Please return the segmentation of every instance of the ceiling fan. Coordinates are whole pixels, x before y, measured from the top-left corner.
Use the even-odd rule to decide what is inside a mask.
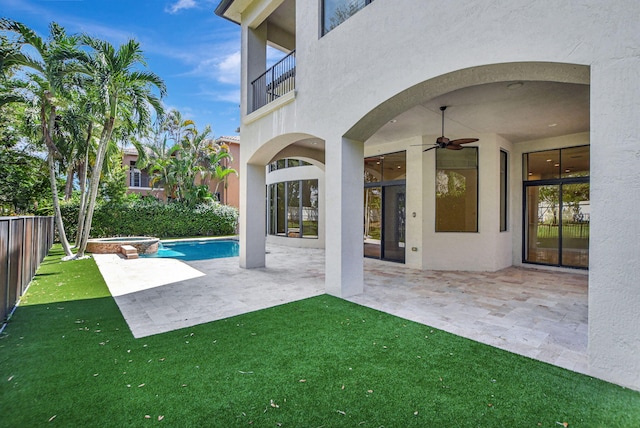
[[[440,109],[442,113],[442,136],[437,138],[437,139],[433,146],[428,148],[423,151],[425,152],[434,149],[441,148],[445,148],[451,150],[461,150],[463,147],[460,145],[480,141],[476,138],[467,138],[451,140],[444,136],[444,112],[448,106],[441,106]]]

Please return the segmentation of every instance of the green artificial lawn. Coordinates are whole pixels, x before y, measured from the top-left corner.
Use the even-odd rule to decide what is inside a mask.
[[[295,427],[426,427],[560,427],[640,427],[640,393],[468,340],[454,335],[325,295],[202,325],[134,340],[92,259],[60,263],[61,252],[56,248],[44,263],[0,339],[0,427],[64,426],[68,427],[187,426],[234,427],[238,426]]]

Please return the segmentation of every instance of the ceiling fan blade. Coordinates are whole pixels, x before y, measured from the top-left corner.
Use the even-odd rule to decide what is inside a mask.
[[[431,147],[424,150],[422,151],[425,152],[435,149],[439,147],[438,145],[435,145]]]
[[[444,148],[451,150],[461,150],[464,148],[458,144],[450,143]]]
[[[475,138],[466,138],[462,139],[458,139],[450,141],[450,144],[453,144],[458,145],[471,143],[479,141],[479,139]]]

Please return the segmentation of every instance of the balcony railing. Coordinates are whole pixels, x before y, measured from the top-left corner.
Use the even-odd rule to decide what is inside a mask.
[[[295,50],[289,54],[275,64],[251,83],[253,96],[250,113],[264,106],[285,94],[295,89],[295,76],[296,72],[295,55]]]

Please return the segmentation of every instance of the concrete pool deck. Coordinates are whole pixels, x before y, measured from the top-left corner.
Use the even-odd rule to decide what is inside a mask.
[[[424,271],[406,268],[402,265],[365,258],[365,292],[347,300],[500,348],[575,371],[587,373],[587,289],[588,277],[584,272],[567,273],[511,267],[494,273]],[[138,338],[212,321],[324,294],[324,251],[269,245],[266,260],[267,267],[258,269],[240,269],[238,257],[187,262],[170,259],[145,259],[125,260],[116,255],[94,255],[99,268],[134,336]]]
[[[95,260],[134,337],[139,338],[221,319],[323,294],[324,290],[324,250],[305,250],[304,269],[292,272],[290,248],[274,247],[267,255],[267,268],[253,269],[240,269],[238,257],[212,259],[186,262],[168,258],[145,258],[126,260],[114,254],[94,254]]]

